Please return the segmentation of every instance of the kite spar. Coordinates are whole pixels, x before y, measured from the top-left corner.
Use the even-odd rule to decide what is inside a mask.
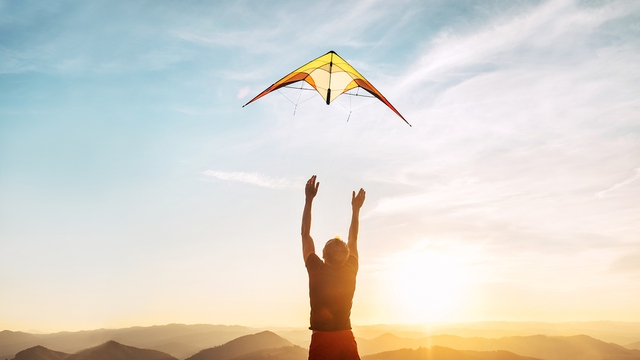
[[[339,96],[348,91],[360,87],[382,102],[398,115],[404,122],[411,126],[407,121],[379,91],[354,68],[337,54],[333,50],[329,52],[313,60],[287,75],[263,91],[243,106],[244,107],[275,90],[300,81],[305,81],[315,89],[323,98],[328,105]]]

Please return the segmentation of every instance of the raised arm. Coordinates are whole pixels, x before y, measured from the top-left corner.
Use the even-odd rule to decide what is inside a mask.
[[[319,185],[319,182],[316,183],[316,175],[313,175],[307,182],[305,188],[305,204],[303,212],[301,230],[303,259],[306,260],[310,254],[315,253],[315,246],[312,238],[310,234],[311,226],[311,213],[313,200],[317,193]]]
[[[358,258],[357,241],[359,229],[359,216],[360,210],[364,202],[366,193],[361,187],[357,194],[353,190],[351,203],[352,205],[352,215],[348,238],[348,246],[350,254],[357,258]]]

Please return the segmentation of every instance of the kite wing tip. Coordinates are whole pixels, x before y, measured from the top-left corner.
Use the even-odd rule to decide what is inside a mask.
[[[405,123],[411,127],[413,126],[401,115],[396,111],[396,112]]]

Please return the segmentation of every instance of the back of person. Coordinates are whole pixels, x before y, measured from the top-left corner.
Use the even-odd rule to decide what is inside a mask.
[[[350,256],[342,266],[336,267],[326,264],[314,253],[307,258],[306,265],[309,276],[309,292],[311,308],[310,325],[311,330],[326,331],[351,330],[350,316],[352,301],[355,290],[358,261],[354,256]]]

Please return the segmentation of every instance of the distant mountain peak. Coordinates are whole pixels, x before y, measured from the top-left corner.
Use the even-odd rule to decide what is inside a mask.
[[[28,349],[18,352],[14,358],[14,360],[61,360],[67,358],[68,354],[61,352],[51,350],[41,345],[37,345]]]
[[[98,346],[83,350],[69,356],[64,360],[103,360],[111,359],[126,360],[177,360],[176,358],[168,354],[156,350],[142,349],[121,344],[114,340],[110,340]]]
[[[276,348],[287,346],[293,346],[293,344],[287,340],[272,332],[267,330],[254,334],[242,336],[219,346],[203,350],[187,359],[190,360],[227,360],[256,351],[265,349]]]

